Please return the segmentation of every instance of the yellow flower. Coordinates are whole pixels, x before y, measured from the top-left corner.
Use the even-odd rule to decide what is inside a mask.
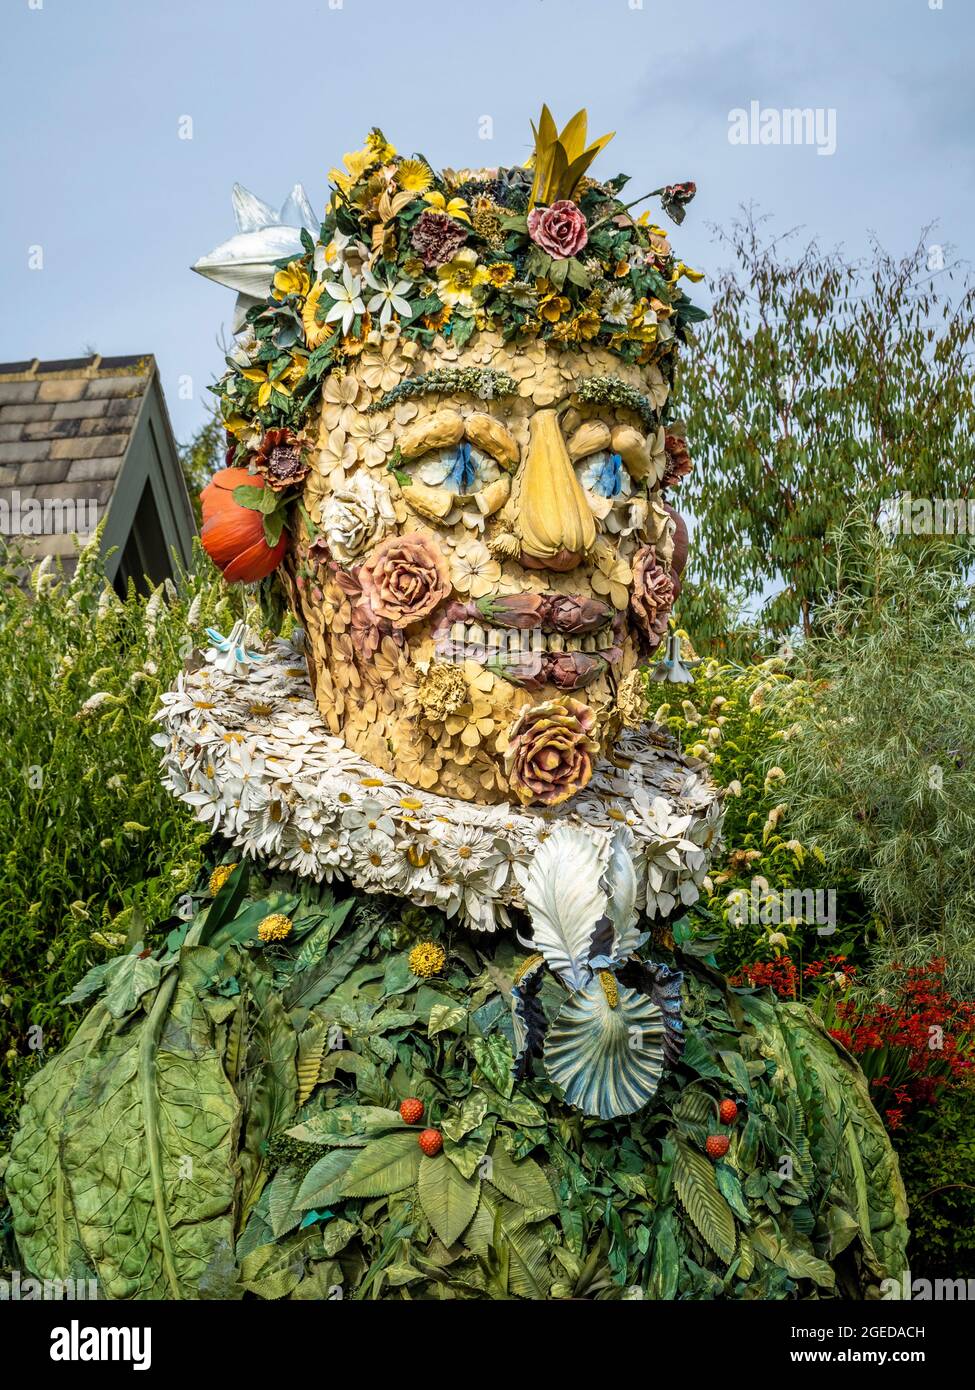
[[[434,209],[456,219],[470,223],[471,219],[467,210],[469,205],[466,199],[455,197],[448,202],[440,191],[433,191],[425,194],[423,199]]]
[[[309,292],[310,281],[308,273],[301,261],[295,260],[290,262],[286,269],[277,271],[274,276],[273,281],[276,297],[285,297],[289,295],[305,296]]]
[[[367,171],[379,162],[379,153],[367,143],[366,147],[359,151],[344,154],[345,171],[333,167],[329,172],[329,181],[346,193],[359,181]]]
[[[562,315],[569,311],[571,306],[568,298],[559,294],[558,290],[546,279],[539,279],[536,283],[536,288],[539,296],[538,309],[540,317],[551,323],[558,322]]]
[[[386,164],[397,154],[396,148],[389,142],[378,128],[373,128],[367,137],[366,148],[374,154],[376,162]]]
[[[409,968],[414,975],[421,978],[430,978],[441,973],[446,962],[446,954],[442,947],[433,942],[420,942],[409,953],[408,962]]]
[[[237,867],[237,863],[219,865],[215,868],[210,876],[209,885],[210,895],[215,896],[221,890]]]
[[[263,409],[270,399],[273,390],[285,396],[290,397],[292,393],[291,389],[282,378],[277,378],[272,383],[265,370],[257,368],[247,368],[242,373],[243,377],[248,381],[258,384],[258,408]]]
[[[239,439],[252,432],[255,427],[253,422],[238,414],[233,414],[224,422],[226,430]]]
[[[316,322],[316,310],[326,283],[322,279],[313,286],[307,296],[301,309],[301,317],[304,330],[306,345],[313,350],[318,347],[328,339],[334,330],[332,325]]]
[[[438,282],[437,293],[442,302],[453,307],[460,305],[473,308],[473,290],[488,281],[488,273],[485,267],[477,264],[477,253],[471,248],[463,248],[449,261],[438,268]]]
[[[494,263],[487,268],[488,278],[494,287],[499,288],[511,281],[515,275],[515,267],[509,262],[503,261]]]
[[[397,167],[397,181],[401,189],[419,194],[425,194],[432,184],[433,175],[426,163],[418,159],[404,159]]]
[[[258,926],[258,934],[261,941],[266,942],[282,941],[288,937],[293,929],[293,923],[285,914],[275,913],[264,918]]]
[[[700,281],[704,278],[703,273],[693,269],[686,265],[682,261],[678,261],[670,278],[670,283],[674,283],[683,276],[689,279],[692,283],[696,283]]]
[[[434,331],[440,331],[447,325],[452,315],[452,310],[450,306],[444,306],[437,313],[425,314],[422,320],[425,327]]]
[[[278,376],[271,380],[266,370],[258,368],[250,368],[243,370],[242,374],[245,379],[258,385],[258,408],[263,409],[270,399],[272,391],[277,392],[287,397],[291,397],[294,387],[301,381],[307,367],[307,359],[297,357],[292,353],[290,365]]]

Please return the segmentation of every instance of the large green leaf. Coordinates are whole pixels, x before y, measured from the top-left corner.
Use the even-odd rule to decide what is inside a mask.
[[[729,1265],[734,1257],[736,1246],[736,1227],[731,1209],[719,1190],[713,1166],[707,1157],[677,1137],[674,1167],[674,1185],[681,1203],[697,1233],[704,1242],[725,1265]]]
[[[355,1150],[338,1147],[327,1152],[305,1175],[296,1196],[296,1206],[302,1210],[321,1209],[341,1199],[343,1183],[347,1172],[355,1157]]]
[[[471,1221],[477,1208],[480,1190],[480,1179],[463,1177],[451,1161],[442,1153],[432,1157],[425,1157],[419,1166],[418,1189],[421,1206],[432,1228],[445,1247],[450,1247],[458,1240]]]
[[[290,1009],[298,1005],[309,1009],[323,1000],[342,983],[355,967],[363,953],[380,928],[381,919],[377,916],[368,918],[365,923],[343,940],[318,963],[300,971],[295,975],[284,996],[285,1006]]]
[[[515,1163],[500,1142],[496,1140],[489,1151],[490,1165],[485,1174],[487,1180],[505,1196],[537,1217],[554,1214],[558,1208],[551,1186],[541,1167],[530,1157]]]
[[[835,1273],[825,1261],[817,1258],[805,1244],[799,1244],[797,1238],[791,1241],[776,1229],[770,1216],[754,1227],[749,1234],[751,1244],[758,1253],[763,1255],[795,1279],[808,1278],[827,1290],[835,1289]]]
[[[295,1032],[269,977],[255,963],[243,961],[242,974],[254,998],[254,1023],[245,1064],[242,1089],[248,1120],[239,1159],[242,1177],[240,1228],[244,1226],[267,1178],[266,1144],[290,1119],[296,1103],[297,1085],[295,1058],[297,1039]]]
[[[493,1249],[506,1256],[510,1288],[515,1294],[526,1299],[541,1300],[548,1298],[552,1280],[548,1248],[545,1243],[526,1221],[524,1210],[512,1202],[495,1198],[484,1188],[475,1214],[465,1234],[464,1242],[475,1254],[484,1257]]]
[[[220,1243],[233,1241],[234,1155],[240,1107],[218,1049],[225,1030],[214,1028],[195,992],[173,971],[160,987],[148,1013],[119,1029],[102,1003],[89,1013],[63,1054],[44,1067],[28,1088],[21,1129],[14,1138],[6,1179],[22,1259],[39,1278],[65,1278],[84,1266],[93,1269],[107,1298],[198,1298],[199,1283]]]
[[[356,1154],[342,1184],[342,1195],[350,1197],[373,1197],[386,1196],[410,1186],[416,1181],[422,1155],[415,1132],[408,1131],[401,1134],[389,1134],[372,1140]]]

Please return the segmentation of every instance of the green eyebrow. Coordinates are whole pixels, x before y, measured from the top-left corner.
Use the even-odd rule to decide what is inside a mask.
[[[615,376],[596,376],[585,379],[573,389],[569,398],[583,405],[607,404],[620,408],[628,409],[638,415],[646,430],[656,430],[661,421],[661,415],[650,398]]]
[[[400,401],[430,394],[450,395],[464,393],[485,401],[517,394],[518,386],[514,379],[506,373],[492,369],[480,368],[441,368],[403,380],[368,407],[367,414],[387,409]]]

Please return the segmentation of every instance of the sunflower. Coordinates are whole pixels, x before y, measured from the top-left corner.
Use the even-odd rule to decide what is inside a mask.
[[[488,266],[487,270],[489,281],[495,288],[499,288],[509,283],[515,277],[515,268],[511,262],[501,261]]]
[[[331,325],[317,322],[316,312],[319,301],[325,287],[325,280],[320,280],[311,289],[305,299],[301,309],[301,317],[304,330],[305,341],[308,348],[314,350],[327,340],[334,330]]]

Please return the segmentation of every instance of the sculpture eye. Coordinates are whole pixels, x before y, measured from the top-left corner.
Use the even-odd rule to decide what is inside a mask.
[[[434,450],[406,466],[406,470],[412,478],[430,487],[440,488],[457,497],[468,497],[478,493],[501,476],[502,471],[496,461],[466,440],[462,440],[458,444]]]
[[[629,498],[633,490],[633,482],[620,454],[610,450],[601,450],[577,463],[577,476],[583,489],[592,496],[611,501]]]

